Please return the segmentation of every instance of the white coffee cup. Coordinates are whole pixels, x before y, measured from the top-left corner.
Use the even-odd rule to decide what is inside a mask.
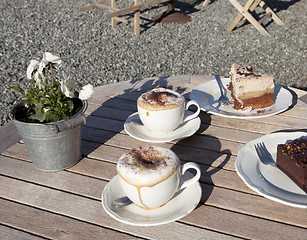
[[[119,177],[119,181],[123,191],[130,200],[140,207],[147,209],[153,209],[158,208],[168,202],[173,197],[176,192],[197,182],[201,175],[200,167],[195,162],[188,162],[181,166],[180,160],[172,150],[161,146],[148,145],[147,145],[132,149],[127,153],[121,156],[117,164],[117,170]],[[196,173],[195,176],[187,180],[183,176],[187,169],[195,169]]]
[[[196,101],[192,100],[186,103],[185,98],[180,94],[175,91],[169,89],[161,88],[157,88],[143,94],[138,98],[137,103],[138,112],[140,119],[146,128],[153,132],[162,133],[167,133],[172,131],[178,127],[182,123],[190,120],[195,118],[199,115],[200,111],[199,105]],[[196,105],[197,109],[195,113],[189,115],[187,109],[192,105]]]

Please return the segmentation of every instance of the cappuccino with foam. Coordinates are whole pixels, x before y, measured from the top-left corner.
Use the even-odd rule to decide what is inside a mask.
[[[153,111],[165,110],[170,109],[176,108],[178,107],[185,102],[185,98],[183,96],[176,92],[168,89],[161,88],[157,88],[143,94],[141,96],[137,101],[138,105],[145,109]]]
[[[190,101],[186,104],[185,98],[180,94],[175,91],[168,89],[161,88],[157,88],[143,94],[138,98],[137,103],[138,112],[140,119],[146,128],[154,133],[161,133],[165,134],[170,132],[177,128],[182,122],[190,120],[197,117],[200,111],[200,107],[196,101]],[[197,105],[197,112],[191,115],[185,116],[186,111],[190,105]]]
[[[184,187],[197,182],[200,176],[200,170],[198,165],[194,163],[187,163],[181,167],[180,165],[180,161],[176,154],[171,150],[161,146],[147,145],[131,149],[129,152],[121,156],[117,164],[117,171],[120,177],[120,184],[127,197],[140,207],[147,209],[153,209],[159,207],[168,202],[179,189],[178,188],[182,174],[189,168],[193,168],[196,169],[197,173],[193,178],[186,181],[182,186]]]
[[[178,169],[180,165],[180,161],[174,152],[169,149],[163,147],[157,146],[153,146],[150,145],[146,146],[142,146],[131,150],[120,158],[117,165],[117,170],[119,175],[128,183],[137,187],[151,187],[163,181],[172,175]]]

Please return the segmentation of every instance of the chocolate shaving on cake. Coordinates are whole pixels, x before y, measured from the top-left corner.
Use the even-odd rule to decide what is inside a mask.
[[[263,114],[265,111],[265,109],[261,110],[259,110],[258,109],[257,114]]]
[[[236,73],[240,75],[244,75],[246,78],[246,76],[255,75],[253,72],[253,68],[250,66],[246,67],[241,67],[236,69]]]
[[[289,142],[288,142],[284,144],[282,150],[283,154],[292,155],[297,161],[297,165],[302,167],[306,167],[307,161],[307,137],[302,137]]]
[[[246,67],[240,67],[236,69],[236,73],[240,75],[245,77],[250,76],[256,76],[254,77],[260,76],[256,74],[253,72],[253,68],[252,66],[248,66]]]

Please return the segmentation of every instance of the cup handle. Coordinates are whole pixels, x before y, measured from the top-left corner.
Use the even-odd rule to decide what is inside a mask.
[[[181,166],[181,170],[180,168],[181,174],[179,187],[178,191],[179,190],[183,189],[197,182],[200,178],[201,174],[201,170],[198,164],[194,162],[188,162]],[[196,170],[196,175],[194,177],[187,180],[183,177],[185,172],[191,168]]]
[[[188,110],[188,109],[191,105],[195,105],[197,107],[197,111],[191,115],[187,116],[184,120],[185,121],[183,122],[188,121],[195,118],[199,115],[201,109],[200,108],[199,104],[194,100],[189,100],[191,101],[187,102],[186,106],[186,110]]]

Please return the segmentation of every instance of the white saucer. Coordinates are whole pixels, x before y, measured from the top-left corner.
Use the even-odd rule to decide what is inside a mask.
[[[130,225],[141,226],[152,226],[164,224],[172,222],[180,219],[192,212],[198,204],[201,198],[202,192],[199,182],[197,182],[178,192],[175,195],[170,201],[161,207],[157,209],[151,210],[146,210],[135,205],[136,204],[131,204],[127,206],[119,208],[116,208],[112,206],[113,201],[118,198],[125,196],[119,183],[119,177],[117,174],[105,187],[102,193],[102,205],[104,209],[110,216],[116,220]],[[194,175],[186,171],[185,178],[192,178]]]
[[[136,139],[147,142],[158,143],[176,141],[181,139],[186,138],[192,135],[199,129],[201,122],[200,118],[198,117],[188,121],[184,122],[180,125],[173,131],[168,133],[159,133],[153,132],[148,129],[142,124],[137,112],[129,116],[125,122],[124,128],[128,135]],[[187,110],[185,114],[189,115],[193,114],[193,112]]]
[[[202,110],[212,114],[224,117],[233,118],[239,118],[243,119],[254,118],[260,118],[272,116],[282,112],[288,109],[292,105],[293,101],[293,97],[290,91],[280,85],[275,84],[274,92],[274,96],[275,102],[273,106],[264,109],[262,110],[266,110],[261,114],[257,113],[259,109],[255,109],[249,112],[247,111],[239,111],[233,109],[233,103],[226,105],[221,105],[218,100],[221,94],[216,80],[211,80],[211,81],[198,85],[194,88],[190,94],[190,99],[198,102]],[[229,85],[230,79],[228,78],[221,78],[222,83],[225,87]],[[229,100],[232,100],[230,90],[226,94]]]
[[[267,198],[286,205],[303,208],[307,208],[307,194],[300,188],[284,173],[280,169],[262,164],[255,150],[254,144],[263,142],[275,161],[276,161],[277,147],[278,144],[284,143],[288,140],[298,138],[307,134],[306,132],[280,132],[266,135],[249,142],[239,151],[235,164],[237,173],[247,186],[258,193]]]

